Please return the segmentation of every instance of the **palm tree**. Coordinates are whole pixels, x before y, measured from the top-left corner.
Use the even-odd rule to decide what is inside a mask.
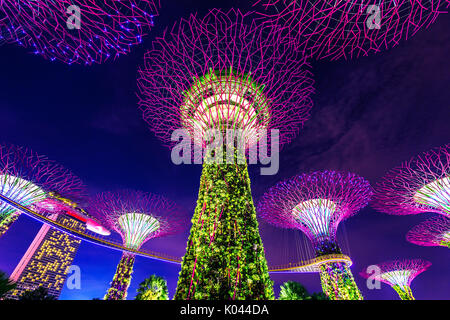
[[[36,289],[32,290],[28,290],[23,293],[19,298],[19,300],[23,301],[38,300],[42,301],[45,300],[57,300],[56,296],[50,295],[48,293],[48,289],[41,286]]]
[[[134,300],[168,300],[168,292],[167,283],[165,279],[161,277],[155,275],[151,275],[150,277],[141,282],[137,292],[138,293]]]
[[[310,296],[308,292],[305,287],[301,284],[297,282],[292,281],[288,281],[288,282],[283,283],[281,287],[280,288],[279,300],[305,300],[309,298]]]
[[[16,288],[16,284],[12,281],[9,278],[4,272],[0,271],[0,298],[4,297],[8,292]]]
[[[311,296],[303,285],[297,282],[289,281],[282,284],[279,296],[279,300],[330,300],[324,293],[313,293]]]

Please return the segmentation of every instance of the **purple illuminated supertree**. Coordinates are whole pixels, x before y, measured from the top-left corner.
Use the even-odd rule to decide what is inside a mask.
[[[381,181],[376,185],[373,206],[376,209],[387,214],[400,215],[418,214],[424,212],[435,212],[450,217],[450,144],[437,148],[433,149],[418,156],[389,171]]]
[[[442,246],[450,248],[450,218],[440,216],[428,220],[416,226],[407,233],[406,237],[407,241],[418,245],[425,246]]]
[[[113,192],[106,192],[99,194],[90,201],[89,212],[95,216],[105,226],[117,232],[122,238],[124,246],[137,252],[148,240],[173,234],[182,231],[187,222],[183,215],[182,210],[173,202],[161,196],[139,191],[127,190]],[[136,255],[128,252],[124,252],[118,266],[110,287],[105,297],[105,300],[125,300],[130,282]]]
[[[370,184],[364,179],[354,174],[328,171],[299,175],[277,184],[264,194],[257,207],[258,214],[268,222],[279,227],[297,229],[303,231],[313,244],[316,252],[317,257],[333,254],[342,254],[336,239],[337,228],[340,222],[354,215],[362,208],[366,206],[372,194]],[[320,267],[320,272],[323,291],[332,299],[358,300],[363,298],[347,265],[342,262],[325,262]]]
[[[90,65],[94,63],[101,63],[111,56],[114,58],[129,52],[131,46],[141,43],[144,35],[153,24],[153,17],[158,14],[159,6],[159,0],[105,0],[101,1],[81,0],[76,2],[65,0],[56,1],[44,0],[31,1],[9,0],[1,0],[0,5],[0,38],[7,42],[13,42],[32,49],[34,53],[42,56],[50,60],[58,60],[70,64],[74,63]]]
[[[49,198],[53,194],[57,194],[62,197],[69,198],[73,201],[79,201],[84,195],[85,189],[80,179],[66,169],[56,163],[42,156],[40,156],[28,149],[12,145],[0,145],[0,194],[26,207],[36,204]],[[0,200],[0,236],[7,231],[10,226],[18,217],[20,213],[10,206]]]
[[[297,47],[316,58],[322,58],[337,59],[341,57],[355,57],[373,52],[378,52],[396,46],[401,40],[410,38],[420,30],[429,27],[436,19],[439,14],[448,12],[450,0],[349,0],[256,0],[255,2],[264,6],[267,10],[264,15],[274,13],[272,18],[280,19],[291,29],[291,33],[297,40]]]
[[[283,37],[282,28],[275,25],[255,23],[250,14],[243,14],[238,9],[225,12],[215,9],[202,18],[192,15],[176,24],[172,29],[154,42],[153,49],[145,57],[145,66],[141,68],[138,83],[140,91],[140,107],[151,130],[167,145],[173,146],[180,137],[189,141],[184,147],[181,163],[191,163],[191,159],[204,158],[198,201],[192,221],[193,225],[183,260],[175,299],[272,299],[273,290],[268,271],[252,198],[246,159],[241,151],[257,144],[260,139],[266,141],[266,130],[279,129],[279,137],[270,138],[272,142],[287,143],[293,139],[308,116],[312,103],[309,95],[313,92],[311,76],[304,58],[293,52],[288,39]],[[213,130],[215,140],[226,135],[227,150],[222,143],[212,152],[208,152],[208,134]],[[238,147],[234,144],[236,135],[242,138],[238,140]],[[194,143],[194,152],[191,151],[191,138]]]
[[[428,269],[431,265],[430,262],[418,259],[405,260],[396,260],[375,265],[375,268],[368,268],[360,273],[361,277],[383,282],[391,286],[398,294],[402,300],[415,300],[410,287],[411,283],[417,275]],[[375,272],[370,273],[371,271]]]

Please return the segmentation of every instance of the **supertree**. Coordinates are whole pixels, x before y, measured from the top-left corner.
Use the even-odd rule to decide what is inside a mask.
[[[262,12],[264,16],[271,15],[271,18],[280,19],[289,26],[290,32],[297,41],[297,49],[305,51],[317,58],[337,59],[343,57],[356,57],[374,52],[378,52],[395,46],[405,39],[412,37],[420,30],[428,27],[435,21],[439,14],[448,13],[449,0],[337,0],[255,0],[255,4],[264,6],[267,10]]]
[[[311,173],[299,175],[287,180],[280,182],[263,195],[257,207],[258,214],[266,221],[276,226],[301,230],[310,240],[314,246],[316,257],[324,256],[342,253],[336,239],[336,234],[339,223],[355,214],[362,208],[366,206],[372,194],[371,187],[366,180],[354,174],[331,171],[320,171]],[[320,265],[320,274],[323,291],[331,300],[355,300],[363,298],[346,263],[342,262],[332,262],[324,260],[324,263]]]
[[[440,216],[428,220],[416,226],[407,233],[406,237],[407,241],[418,245],[425,246],[442,246],[450,248],[450,218]]]
[[[66,198],[72,199],[76,201],[83,198],[85,190],[82,181],[71,172],[55,162],[37,154],[29,149],[13,145],[0,145],[0,193],[4,196],[18,203],[23,206],[30,206],[46,200],[53,194],[58,194]],[[20,213],[10,206],[2,201],[0,201],[0,236],[6,232],[11,225],[18,217]]]
[[[450,143],[424,153],[412,159],[389,171],[375,187],[375,192],[373,206],[376,209],[387,214],[400,215],[418,214],[424,212],[435,212],[450,217]]]
[[[131,46],[141,43],[144,35],[153,24],[153,17],[158,14],[160,4],[158,0],[105,0],[101,1],[81,0],[75,2],[66,0],[55,1],[47,0],[28,1],[14,0],[2,0],[0,4],[0,38],[7,42],[13,42],[25,47],[32,49],[34,53],[42,56],[50,60],[58,60],[70,64],[74,63],[90,65],[96,63],[101,63],[110,57],[115,58],[130,51]]]
[[[121,236],[123,242],[123,246],[136,251],[140,249],[148,240],[173,234],[181,231],[186,222],[183,216],[183,212],[175,203],[164,197],[140,191],[128,190],[122,190],[118,191],[101,193],[94,197],[90,200],[89,211],[92,214],[106,226],[115,231]],[[118,265],[110,287],[105,296],[104,300],[125,300],[130,283],[135,260],[135,253],[124,252]]]
[[[273,299],[273,286],[270,280],[252,197],[246,158],[241,149],[249,150],[249,146],[255,146],[267,130],[279,129],[278,139],[269,137],[270,142],[288,143],[295,135],[307,117],[312,104],[310,96],[313,90],[311,76],[304,58],[294,54],[287,38],[283,37],[280,26],[256,23],[251,16],[232,9],[226,12],[215,9],[202,18],[192,15],[176,24],[172,29],[154,42],[152,50],[146,54],[144,67],[140,69],[138,84],[140,91],[140,105],[144,119],[156,135],[169,146],[176,145],[170,136],[175,129],[181,129],[189,138],[188,148],[183,151],[184,158],[190,163],[191,155],[204,156],[203,167],[197,204],[192,221],[192,227],[181,269],[175,299]],[[227,153],[222,143],[215,152],[209,153],[207,143],[209,130],[227,136]],[[190,150],[191,138],[194,142],[194,152]],[[234,143],[236,136],[240,136],[237,147]]]
[[[374,280],[383,282],[391,286],[398,294],[402,300],[415,300],[410,287],[411,283],[415,277],[430,267],[432,263],[419,259],[413,259],[409,260],[406,259],[402,260],[397,260],[386,262],[376,265],[376,268],[370,270],[376,270],[372,273],[368,273],[369,268],[359,274],[365,278],[369,278]]]

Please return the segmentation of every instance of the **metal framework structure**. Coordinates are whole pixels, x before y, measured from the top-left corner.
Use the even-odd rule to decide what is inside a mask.
[[[330,255],[343,255],[336,240],[336,234],[339,223],[353,215],[366,206],[372,194],[372,190],[368,182],[355,174],[330,171],[325,171],[299,175],[287,180],[280,182],[263,195],[257,207],[260,217],[272,224],[279,227],[297,229],[305,233],[314,246],[317,258]],[[357,287],[347,263],[340,261],[327,261],[320,265],[320,271],[323,290],[331,299],[363,299]]]
[[[139,250],[144,243],[153,238],[165,236],[176,233],[183,229],[183,225],[185,221],[182,210],[173,202],[163,197],[139,191],[129,190],[124,190],[113,192],[106,192],[99,194],[90,201],[89,212],[95,216],[104,225],[112,230],[116,231],[122,238],[123,242],[123,246],[135,250]],[[110,288],[105,296],[105,300],[125,300],[130,282],[136,255],[128,252],[124,252],[119,263]]]
[[[0,194],[18,203],[23,206],[29,206],[42,201],[48,198],[50,192],[78,201],[82,199],[85,191],[82,181],[71,172],[55,162],[37,154],[31,150],[13,145],[0,145]],[[12,224],[18,217],[20,213],[14,208],[4,202],[0,202],[0,236],[5,233]]]
[[[107,238],[108,234],[95,232],[91,231],[87,229],[81,230],[70,225],[63,224],[59,221],[55,221],[51,219],[51,215],[46,211],[38,212],[25,207],[5,197],[0,194],[0,201],[8,203],[10,206],[32,218],[54,229],[81,240],[110,249],[126,252],[133,255],[175,264],[181,264],[182,259],[179,257],[171,256],[164,253],[156,252],[150,250],[146,248],[134,249],[125,246],[121,243],[115,242],[112,238]],[[353,264],[346,255],[334,255],[324,256],[310,260],[293,262],[288,264],[269,267],[269,273],[304,273],[317,272],[320,270],[317,267],[324,261],[331,260],[339,262],[346,262],[349,267]],[[67,215],[67,213],[61,215]]]
[[[168,147],[176,144],[172,139],[172,132],[177,129],[185,129],[197,143],[195,132],[202,137],[205,129],[215,129],[222,132],[227,129],[234,131],[240,129],[249,133],[249,139],[257,142],[260,129],[280,129],[280,144],[288,143],[296,136],[303,123],[309,118],[309,112],[312,106],[313,81],[309,65],[303,57],[292,52],[291,44],[283,35],[281,27],[268,24],[256,24],[251,15],[242,13],[238,10],[222,11],[214,9],[204,17],[193,15],[177,23],[160,38],[153,43],[153,49],[146,53],[144,65],[139,71],[140,76],[138,80],[140,104],[144,119],[156,135]]]
[[[436,19],[440,15],[448,12],[449,0],[325,0],[321,1],[311,0],[256,0],[254,3],[265,8],[261,13],[265,19],[268,17],[282,24],[289,26],[291,37],[295,39],[297,44],[297,49],[317,59],[325,58],[330,59],[349,58],[367,55],[389,49],[410,38],[421,30],[429,27]]]
[[[2,0],[0,4],[0,39],[4,42],[16,43],[32,50],[34,54],[40,55],[50,60],[58,60],[68,64],[82,64],[89,65],[102,62],[109,58],[116,58],[123,54],[127,54],[132,46],[141,43],[148,29],[153,26],[153,17],[157,15],[160,5],[159,0],[105,0],[101,1],[81,0],[75,3],[67,0],[54,1],[50,0],[23,1],[18,0]]]
[[[384,213],[396,215],[402,215],[417,214],[425,212],[435,212],[450,217],[450,143],[441,147],[436,148],[417,156],[395,168],[389,171],[375,187],[375,191],[373,207],[379,211]]]
[[[175,299],[270,299],[274,294],[268,273],[251,194],[246,160],[240,152],[254,146],[271,129],[279,130],[278,143],[282,145],[292,140],[308,117],[312,104],[310,96],[313,91],[310,68],[303,57],[295,52],[280,26],[255,22],[252,15],[235,10],[223,11],[214,9],[203,17],[193,15],[177,23],[153,44],[153,49],[147,53],[138,81],[140,104],[144,119],[158,138],[171,147],[177,144],[171,136],[175,130],[182,129],[184,137],[190,138],[189,148],[183,150],[189,164],[192,156],[205,157],[198,200],[186,253],[183,260]],[[233,138],[232,144],[227,138],[227,144],[232,145],[231,160],[227,157],[225,165],[219,165],[224,160],[221,153],[213,162],[207,155],[210,130],[225,136],[230,133]],[[244,147],[234,145],[234,137],[241,137]],[[191,139],[194,143],[194,150],[191,149]],[[253,242],[253,249],[247,246]]]
[[[415,300],[410,287],[411,283],[415,277],[426,270],[431,266],[430,262],[419,259],[413,259],[409,260],[405,259],[406,260],[397,260],[386,262],[376,265],[378,267],[373,274],[363,270],[360,274],[362,277],[369,278],[386,283],[392,287],[399,295],[402,300]]]
[[[407,233],[406,237],[407,241],[418,245],[425,246],[441,246],[445,247],[450,248],[450,218],[441,216],[432,218],[416,226]]]

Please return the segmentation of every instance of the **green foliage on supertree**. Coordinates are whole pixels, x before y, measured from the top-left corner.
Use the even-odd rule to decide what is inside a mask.
[[[126,300],[127,292],[129,286],[131,281],[134,263],[135,261],[135,255],[127,253],[123,253],[122,257],[118,265],[110,287],[105,295],[104,300]]]
[[[321,292],[322,293],[314,293],[311,295],[303,285],[297,282],[293,281],[287,281],[280,286],[280,292],[278,300],[330,300],[327,296]]]
[[[141,282],[137,290],[137,294],[134,300],[168,300],[169,298],[167,283],[165,279],[159,276],[151,275],[150,277]]]
[[[10,226],[17,220],[20,215],[21,214],[15,213],[17,212],[13,212],[8,215],[4,216],[0,216],[0,238],[8,229],[9,231]]]
[[[402,287],[398,285],[395,285],[391,287],[398,293],[399,297],[403,300],[415,300],[414,296],[413,296],[411,288],[409,286],[403,287]]]
[[[246,163],[238,165],[237,156],[235,151],[235,162],[230,164],[225,161],[221,164],[204,162],[197,204],[193,218],[191,232],[188,240],[186,253],[183,259],[177,288],[174,299],[179,300],[185,299],[206,300],[231,300],[265,300],[274,298],[273,289],[273,283],[270,279],[262,242],[260,237],[254,204],[252,199],[249,176]]]
[[[19,298],[19,300],[24,301],[40,301],[53,300],[57,300],[56,296],[50,295],[48,293],[48,289],[44,287],[40,286],[34,290],[28,290],[23,293]]]
[[[320,265],[320,274],[323,292],[328,296],[330,300],[363,300],[363,296],[357,286],[351,271],[345,263],[341,262],[328,262]]]
[[[8,292],[16,288],[16,284],[12,281],[9,278],[5,272],[0,271],[0,298],[4,297]]]

